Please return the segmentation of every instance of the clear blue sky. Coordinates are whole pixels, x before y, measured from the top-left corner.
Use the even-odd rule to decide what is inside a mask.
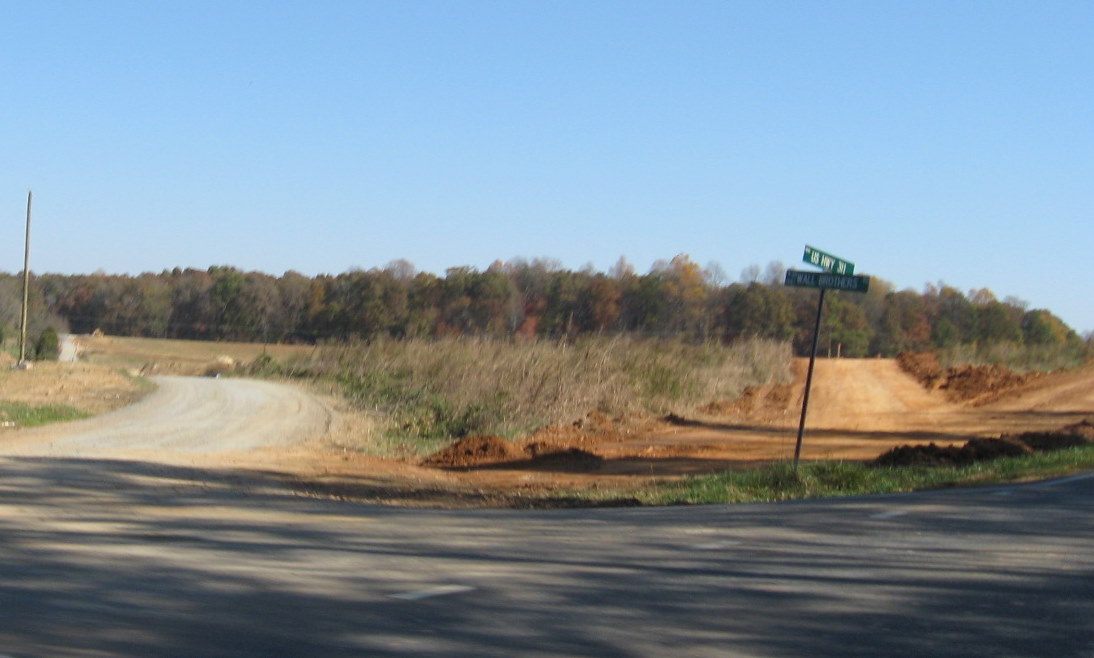
[[[34,271],[135,273],[224,264],[276,274],[292,269],[309,275],[375,267],[403,257],[427,272],[521,257],[558,259],[565,267],[607,269],[623,254],[642,273],[655,261],[686,253],[703,266],[716,261],[734,280],[744,267],[778,261],[796,267],[807,242],[856,262],[859,270],[906,288],[942,281],[963,290],[984,287],[1053,311],[1082,333],[1094,329],[1094,3],[1082,1],[653,2],[584,0],[269,2],[0,1],[0,224],[9,238],[0,271],[20,271],[26,190],[34,189]]]

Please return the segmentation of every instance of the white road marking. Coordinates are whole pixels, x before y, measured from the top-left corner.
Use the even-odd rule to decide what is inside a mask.
[[[696,545],[690,547],[690,550],[701,551],[710,551],[719,550],[730,547],[739,545],[740,541],[720,541],[718,542],[714,542]]]
[[[906,510],[890,510],[892,511],[883,512],[870,515],[870,518],[880,519],[884,519],[897,517],[905,515],[908,513]]]
[[[402,600],[412,601],[473,591],[474,587],[459,585],[442,585],[436,587],[420,590],[398,593],[389,597]]]

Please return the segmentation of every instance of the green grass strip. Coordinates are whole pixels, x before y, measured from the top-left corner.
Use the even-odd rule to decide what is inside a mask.
[[[31,427],[56,422],[76,420],[88,417],[88,414],[67,405],[54,405],[34,406],[16,402],[0,402],[0,424],[5,427]]]
[[[979,462],[961,466],[874,467],[861,462],[835,461],[803,463],[796,470],[790,461],[747,471],[730,471],[659,485],[635,496],[644,504],[705,504],[773,501],[904,492],[984,485],[1050,478],[1094,469],[1094,444],[1047,453]]]

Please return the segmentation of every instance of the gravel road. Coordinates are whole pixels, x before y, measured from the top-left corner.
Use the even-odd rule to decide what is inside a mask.
[[[22,431],[14,440],[0,445],[0,455],[27,455],[57,457],[124,457],[134,455],[146,456],[149,451],[208,454],[240,452],[269,447],[282,447],[325,433],[331,420],[331,412],[313,397],[300,390],[270,382],[243,379],[161,376],[152,378],[158,389],[138,403],[97,418]]]

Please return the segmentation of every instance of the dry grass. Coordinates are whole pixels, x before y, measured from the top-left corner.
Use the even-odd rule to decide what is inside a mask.
[[[110,336],[83,336],[76,337],[82,361],[102,364],[135,372],[166,374],[198,375],[207,374],[210,369],[223,369],[226,357],[234,363],[248,364],[265,355],[280,360],[288,361],[300,358],[305,358],[316,349],[312,345],[290,345],[138,338]]]
[[[644,416],[675,411],[682,413],[711,402],[735,398],[747,386],[790,382],[790,346],[768,341],[746,341],[727,347],[715,344],[696,345],[674,340],[653,340],[620,336],[586,338],[573,343],[545,341],[505,341],[463,338],[395,341],[381,340],[366,344],[326,346],[316,353],[309,366],[310,374],[337,377],[345,395],[359,407],[379,416],[387,433],[411,439],[443,439],[474,434],[496,434],[513,437],[547,425],[571,422],[595,410],[613,417]]]
[[[73,408],[83,414],[93,415],[108,412],[131,403],[144,395],[154,387],[142,379],[131,377],[113,368],[101,365],[81,363],[36,362],[30,370],[12,370],[5,359],[0,359],[0,402],[13,403],[34,406],[57,406]]]
[[[1062,347],[1054,345],[1050,346],[1028,345],[1011,342],[998,342],[986,344],[964,344],[939,350],[938,354],[939,362],[943,368],[965,365],[979,366],[984,365],[996,365],[1003,366],[1014,372],[1022,373],[1031,372],[1049,372],[1080,367],[1090,356],[1089,352],[1081,342]]]

